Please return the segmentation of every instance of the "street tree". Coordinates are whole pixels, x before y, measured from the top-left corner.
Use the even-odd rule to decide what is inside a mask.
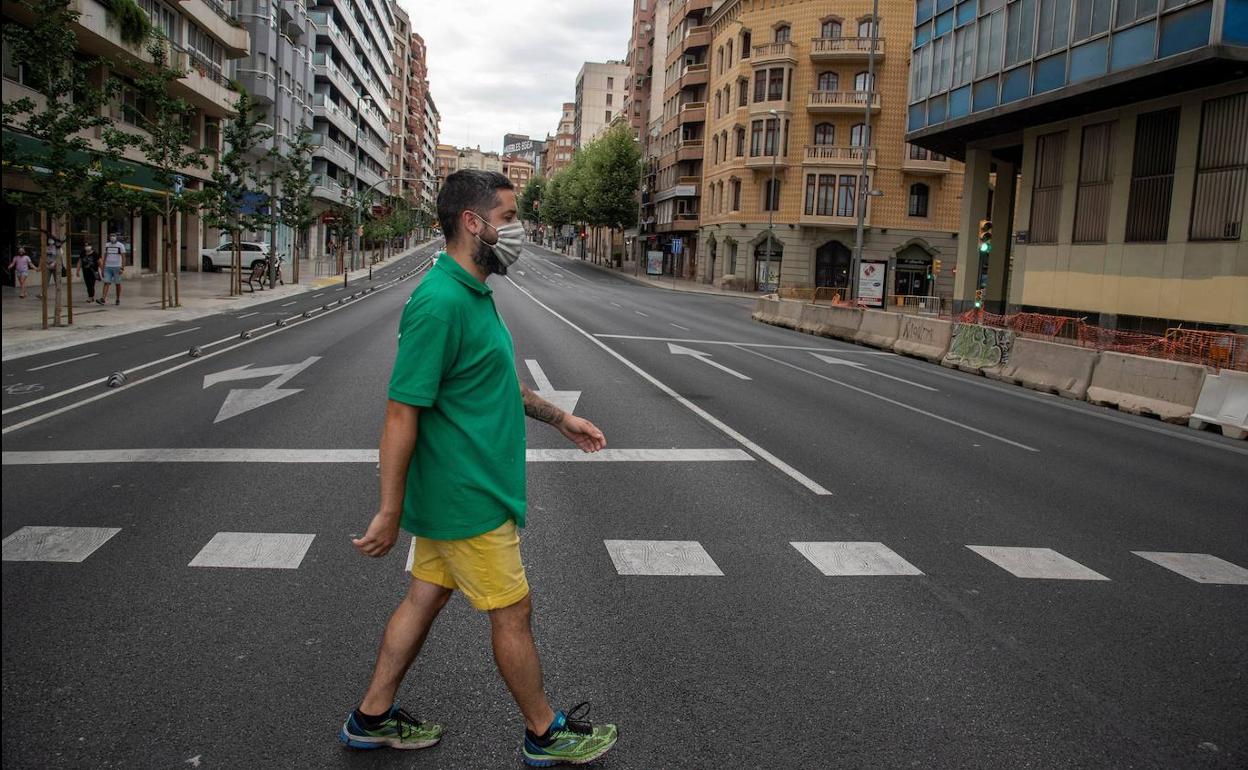
[[[299,281],[299,261],[301,257],[301,245],[305,242],[308,229],[316,222],[317,216],[313,210],[312,195],[318,177],[312,170],[312,155],[316,146],[312,143],[312,132],[308,127],[300,125],[293,137],[286,140],[287,146],[285,154],[279,157],[280,190],[277,213],[278,220],[292,230],[292,280],[296,285]]]
[[[616,229],[622,230],[636,224],[638,215],[637,196],[641,175],[641,157],[637,143],[628,127],[623,125],[613,128],[591,144],[587,159],[588,177],[586,192],[590,219],[594,225],[608,228],[608,241]]]
[[[194,198],[183,193],[185,170],[206,168],[205,151],[191,147],[194,136],[190,123],[195,111],[189,102],[175,95],[172,86],[188,72],[175,57],[186,56],[174,49],[161,31],[154,29],[145,47],[151,64],[139,72],[134,81],[139,103],[145,105],[145,110],[124,105],[129,122],[139,127],[143,133],[127,133],[128,141],[141,152],[156,181],[166,192],[161,194],[136,196],[141,211],[161,215],[163,223],[163,247],[161,257],[161,309],[180,306],[178,279],[180,268],[177,252],[176,213],[191,213],[197,207]]]
[[[260,230],[270,225],[273,219],[265,202],[268,194],[261,192],[268,186],[258,170],[258,165],[249,160],[250,154],[272,137],[272,130],[261,126],[265,114],[256,111],[251,95],[240,89],[233,105],[234,117],[227,121],[223,131],[224,150],[212,175],[212,183],[199,198],[208,225],[229,232],[232,245],[230,295],[241,294],[241,235],[244,230]]]
[[[92,74],[102,64],[98,59],[80,56],[74,27],[81,14],[63,0],[21,0],[14,4],[22,17],[30,18],[30,27],[7,22],[2,30],[6,54],[19,68],[22,82],[37,94],[4,101],[0,118],[6,133],[3,143],[4,165],[23,179],[15,185],[6,184],[3,196],[7,205],[40,210],[39,244],[30,244],[40,263],[43,329],[48,328],[48,284],[50,278],[55,292],[54,325],[61,326],[62,305],[60,276],[49,271],[47,239],[61,242],[61,262],[67,273],[72,259],[67,244],[70,219],[76,216],[92,216],[126,207],[129,197],[119,183],[128,173],[120,159],[126,145],[125,136],[115,129],[105,107],[117,96],[121,84],[109,76],[98,83]],[[73,323],[71,288],[67,322]],[[99,142],[88,138],[93,133],[99,134]]]
[[[519,203],[519,213],[522,220],[530,222],[538,222],[541,205],[541,201],[546,183],[541,176],[533,176],[521,192]]]

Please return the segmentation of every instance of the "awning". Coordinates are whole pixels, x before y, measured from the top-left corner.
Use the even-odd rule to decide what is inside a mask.
[[[166,194],[172,191],[157,181],[154,169],[148,166],[123,159],[115,161],[108,161],[109,168],[121,171],[120,184],[129,189],[159,194]],[[45,145],[44,141],[13,131],[3,130],[3,141],[8,144],[11,140],[21,155],[38,157],[43,154]],[[71,151],[68,156],[75,161],[88,159],[89,155],[80,151]],[[48,169],[36,166],[31,169],[35,174],[48,174]],[[4,167],[11,167],[10,159],[4,158]]]

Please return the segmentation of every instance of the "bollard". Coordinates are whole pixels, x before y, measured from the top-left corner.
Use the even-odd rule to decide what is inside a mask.
[[[110,375],[107,382],[107,386],[111,388],[119,387],[125,384],[126,380],[126,375],[122,372],[118,371]]]
[[[286,327],[289,322],[285,319],[278,319],[275,325],[279,328]]]
[[[239,334],[239,339],[247,340],[252,338],[252,334],[251,330],[244,330]]]
[[[312,315],[312,311],[306,311],[302,313],[302,318],[306,319],[311,317]]]
[[[202,351],[200,347],[196,346],[189,349],[188,354],[191,358],[197,358],[202,355]]]

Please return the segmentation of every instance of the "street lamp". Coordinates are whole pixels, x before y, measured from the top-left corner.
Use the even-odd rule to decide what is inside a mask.
[[[864,126],[861,151],[862,159],[859,183],[855,188],[861,190],[856,200],[857,206],[855,248],[851,264],[850,287],[849,297],[852,304],[857,302],[859,289],[859,272],[863,246],[866,206],[868,197],[877,197],[883,195],[882,191],[871,189],[864,183],[868,175],[868,160],[872,143],[871,128],[871,110],[875,88],[874,77],[876,52],[878,39],[879,11],[879,0],[873,0],[873,7],[870,25],[870,44],[868,54],[867,89],[864,100]]]
[[[355,130],[354,147],[355,159],[353,175],[353,189],[358,192],[359,179],[358,174],[360,149],[359,140],[361,122],[361,104],[366,102],[371,104],[371,96],[365,94],[361,91],[357,96],[355,107]],[[356,258],[358,257],[360,245],[360,211],[359,200],[357,196],[352,235],[354,244],[351,262],[351,267],[354,267]],[[347,284],[347,275],[349,271],[344,259],[344,288]]]
[[[770,286],[772,256],[773,252],[773,233],[774,207],[776,195],[775,181],[777,157],[780,145],[780,125],[779,114],[776,109],[769,109],[768,114],[772,116],[776,123],[775,143],[772,148],[771,180],[767,195],[768,221],[766,268],[766,285]],[[778,277],[775,288],[778,292]]]

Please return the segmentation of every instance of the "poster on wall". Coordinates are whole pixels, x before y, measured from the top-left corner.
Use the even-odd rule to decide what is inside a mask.
[[[873,307],[882,307],[884,298],[884,284],[887,268],[887,262],[871,262],[863,261],[859,267],[859,289],[858,294],[859,300],[862,304]]]
[[[663,259],[664,255],[662,251],[647,251],[647,265],[646,269],[648,275],[661,275],[663,271]]]

